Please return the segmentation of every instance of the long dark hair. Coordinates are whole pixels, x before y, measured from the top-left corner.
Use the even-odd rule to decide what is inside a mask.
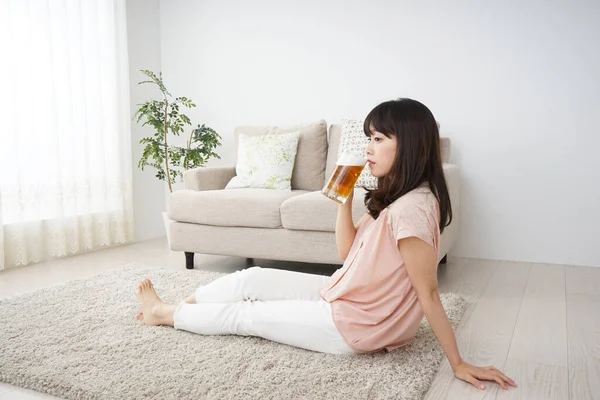
[[[394,161],[389,173],[383,177],[379,177],[377,188],[373,190],[367,189],[364,201],[369,213],[376,220],[381,211],[400,197],[427,182],[431,191],[438,200],[440,212],[440,233],[452,222],[452,209],[441,160],[439,132],[435,118],[429,109],[420,102],[406,98],[383,102],[375,107],[367,116],[364,122],[364,132],[369,138],[374,130],[381,133],[388,137],[395,136],[397,140],[397,148]]]

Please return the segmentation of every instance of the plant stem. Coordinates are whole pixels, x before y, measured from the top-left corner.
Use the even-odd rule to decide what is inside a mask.
[[[192,140],[194,131],[194,129],[192,129],[191,132],[190,137],[187,143],[187,147],[188,153],[186,153],[186,156],[184,160],[184,169],[187,169],[188,160],[187,159],[187,154],[189,154],[189,152],[191,145]]]
[[[169,168],[168,147],[167,140],[167,136],[168,130],[167,132],[168,123],[167,125],[168,111],[168,99],[167,99],[165,94],[163,93],[165,97],[165,104],[164,129],[164,133],[165,155],[165,164],[167,180],[170,192],[171,193],[173,192],[171,182],[170,172]]]

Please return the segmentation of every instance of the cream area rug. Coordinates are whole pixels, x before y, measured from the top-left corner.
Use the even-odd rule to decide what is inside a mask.
[[[0,381],[69,399],[421,399],[428,389],[444,355],[430,327],[424,317],[416,338],[410,345],[389,353],[384,351],[368,355],[329,355],[296,348],[255,337],[231,336],[202,336],[165,326],[149,327],[134,318],[139,310],[135,294],[138,283],[145,278],[151,279],[158,294],[165,302],[175,304],[191,294],[198,287],[224,274],[197,270],[170,270],[153,268],[133,263],[97,275],[0,301]],[[464,300],[455,294],[442,295],[442,302],[452,324],[456,328],[464,310]]]

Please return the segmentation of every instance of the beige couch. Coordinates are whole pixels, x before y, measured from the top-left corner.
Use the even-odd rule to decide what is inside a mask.
[[[173,192],[169,197],[168,217],[175,222],[170,224],[170,250],[186,252],[186,268],[192,269],[194,253],[217,254],[253,258],[333,264],[343,264],[337,253],[335,238],[335,227],[338,204],[319,193],[325,181],[333,171],[337,157],[341,133],[341,125],[332,125],[328,131],[326,121],[318,121],[314,123],[281,128],[269,126],[243,126],[235,129],[234,140],[237,155],[237,138],[240,133],[251,134],[282,133],[300,130],[300,136],[291,183],[292,191],[247,188],[223,190],[229,180],[235,176],[235,167],[215,168],[202,167],[186,171],[184,175],[185,189]],[[449,157],[449,139],[442,138],[442,156],[454,214],[453,222],[444,232],[441,238],[439,259],[445,263],[445,257],[456,241],[458,234],[459,206],[459,167],[448,163]],[[355,224],[366,211],[364,204],[364,190],[359,188],[355,192],[352,208]]]

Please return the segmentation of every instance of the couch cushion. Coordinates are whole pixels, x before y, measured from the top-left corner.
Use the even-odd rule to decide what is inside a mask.
[[[335,232],[336,221],[339,205],[332,200],[324,196],[320,191],[316,191],[296,196],[285,200],[281,206],[281,216],[282,224],[285,229],[300,230]],[[361,188],[355,188],[352,211],[354,223],[356,224],[366,211],[364,204],[364,196],[366,191]]]
[[[237,151],[238,135],[242,133],[250,135],[280,134],[298,131],[300,134],[293,172],[292,173],[291,186],[292,190],[306,190],[310,191],[321,190],[324,184],[325,178],[325,166],[327,154],[327,124],[323,119],[312,123],[284,126],[279,127],[275,126],[240,126],[235,129],[234,134],[234,151],[237,156]]]
[[[212,190],[206,191],[184,190],[173,191],[169,198],[168,217],[175,221],[220,226],[254,227],[271,228],[281,228],[280,206],[287,199],[307,193],[307,191],[295,190],[276,190],[252,188],[242,189]]]

